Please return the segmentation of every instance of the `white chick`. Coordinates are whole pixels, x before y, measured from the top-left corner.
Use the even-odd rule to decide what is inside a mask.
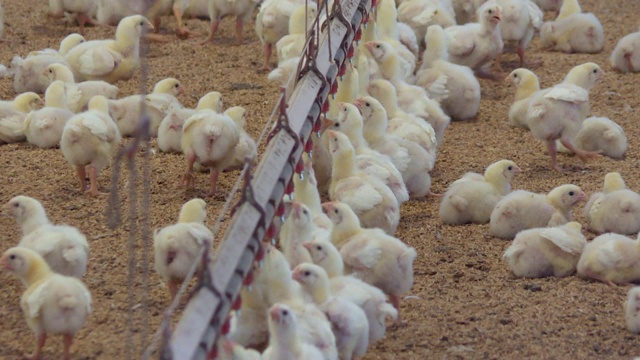
[[[204,109],[189,117],[184,124],[181,145],[187,164],[187,168],[183,179],[187,188],[192,188],[195,184],[195,178],[193,166],[196,161],[202,165],[210,169],[210,190],[206,196],[213,196],[216,192],[216,187],[220,172],[229,166],[233,160],[233,153],[240,139],[240,131],[236,123],[228,115],[216,113],[214,110]]]
[[[472,118],[477,115],[480,103],[480,85],[472,70],[466,66],[456,64],[449,62],[448,45],[448,40],[443,28],[437,25],[432,25],[427,29],[425,40],[429,45],[423,53],[422,64],[416,75],[416,84],[425,87],[435,82],[440,76],[444,75],[447,77],[446,88],[449,94],[447,98],[442,100],[440,104],[445,113],[455,120],[464,120]]]
[[[505,78],[505,82],[510,82],[514,84],[516,89],[514,101],[509,110],[508,119],[510,125],[526,130],[530,129],[527,123],[527,114],[532,95],[540,90],[539,81],[537,75],[528,69],[523,68],[519,68],[514,70]]]
[[[22,238],[18,246],[29,248],[42,256],[54,272],[67,276],[80,278],[86,273],[89,245],[85,236],[75,227],[64,225],[54,225],[50,223],[43,205],[36,199],[25,196],[18,196],[11,199],[3,208],[3,212],[15,220],[22,230]]]
[[[164,152],[173,152],[178,153],[182,152],[181,143],[184,122],[192,115],[196,113],[200,110],[210,109],[221,114],[223,107],[223,99],[221,93],[214,91],[208,93],[199,99],[196,109],[179,108],[173,107],[161,122],[158,128],[158,136],[157,140],[158,148]]]
[[[513,161],[507,160],[501,160],[488,166],[482,180],[470,180],[452,184],[445,193],[439,208],[439,216],[443,223],[448,224],[454,224],[477,223],[481,224],[488,223],[492,212],[497,202],[511,191],[511,187],[510,182],[514,175],[518,174],[521,170]]]
[[[436,159],[422,147],[416,143],[401,138],[392,134],[387,134],[387,118],[386,111],[378,101],[370,97],[366,97],[355,103],[360,109],[363,115],[364,123],[364,136],[372,149],[390,157],[392,162],[400,172],[411,197],[418,198],[423,197],[430,194],[431,181],[430,172]]]
[[[279,62],[277,68],[273,69],[268,75],[268,80],[273,81],[282,86],[287,86],[292,75],[297,72],[298,65],[300,61],[300,56],[296,56],[289,59],[285,61]],[[286,94],[290,94],[291,90],[287,87]]]
[[[369,342],[369,326],[366,314],[358,305],[346,299],[336,296],[331,293],[329,278],[325,270],[317,265],[307,263],[298,265],[292,272],[292,278],[301,284],[303,289],[310,295],[314,302],[325,314],[332,325],[336,341],[336,345],[341,359],[349,360],[361,358],[366,352]]]
[[[20,305],[30,329],[34,332],[36,339],[36,352],[29,357],[33,359],[40,359],[48,335],[62,335],[64,339],[64,360],[70,360],[70,350],[75,334],[81,329],[92,310],[91,305],[92,301],[90,292],[82,282],[75,278],[53,273],[47,264],[41,256],[29,249],[20,247],[8,249],[0,258],[0,264],[7,270],[15,274],[27,287],[20,300]]]
[[[62,18],[65,16],[65,12],[76,14],[79,27],[79,33],[84,35],[84,28],[86,23],[92,24],[94,22],[91,16],[95,3],[95,0],[49,0],[49,16],[57,18]]]
[[[79,91],[80,93],[80,99],[74,102],[67,101],[67,107],[75,113],[86,110],[88,103],[93,96],[100,95],[104,96],[109,99],[115,99],[119,90],[117,86],[108,83],[103,81],[86,81],[79,83],[75,83],[72,71],[66,66],[62,64],[51,64],[45,70],[45,74],[51,82],[58,80],[60,80],[66,84],[67,98],[73,98],[68,93]]]
[[[560,141],[566,148],[575,153],[584,161],[590,158],[597,157],[599,153],[581,150],[574,146],[573,141],[589,111],[589,90],[603,77],[604,73],[596,63],[585,63],[572,68],[563,82],[551,88],[541,90],[533,94],[527,112],[527,123],[534,138],[546,142],[551,159],[552,168],[558,171],[563,171],[557,163],[557,148],[556,139]]]
[[[333,158],[332,177],[328,196],[334,201],[340,201],[350,206],[357,215],[361,224],[368,228],[380,228],[389,234],[395,234],[400,218],[399,205],[392,191],[378,179],[356,169],[355,152],[347,136],[343,133],[327,130],[330,141],[330,150]]]
[[[305,242],[304,245],[308,250],[315,264],[323,268],[330,278],[331,292],[335,295],[349,300],[362,308],[366,314],[369,324],[369,343],[371,344],[384,338],[386,331],[386,320],[390,318],[396,321],[398,312],[388,301],[387,297],[381,290],[374,286],[368,284],[353,276],[344,276],[343,272],[344,268],[344,264],[339,251],[332,243],[326,240],[319,239],[309,242]]]
[[[622,73],[633,72],[640,72],[640,31],[638,31],[625,36],[619,40],[610,57],[610,62],[613,69]]]
[[[307,263],[313,261],[307,250],[303,245],[303,242],[314,239],[315,224],[313,222],[310,211],[306,205],[293,200],[291,210],[281,229],[279,237],[280,246],[283,254],[292,268],[302,263]]]
[[[421,0],[407,0],[402,2],[398,7],[398,21],[408,24],[414,32],[422,47],[427,43],[430,45],[428,40],[425,39],[428,27],[434,25],[438,25],[444,28],[451,26],[456,25],[455,13],[450,12],[444,3],[447,1],[437,0],[431,0],[427,1]]]
[[[176,33],[182,38],[187,38],[191,36],[200,36],[199,33],[188,30],[184,25],[183,18],[185,17],[200,18],[208,18],[208,0],[173,0],[172,10],[176,19],[177,25]]]
[[[577,185],[567,184],[555,188],[547,194],[538,194],[522,190],[516,190],[502,198],[496,205],[490,217],[490,231],[495,237],[506,239],[513,239],[517,233],[523,230],[540,227],[563,225],[572,220],[571,208],[578,202],[587,200],[587,196]]]
[[[386,234],[380,228],[366,229],[362,228],[355,213],[346,203],[335,202],[323,203],[323,208],[334,224],[331,235],[331,241],[339,249],[344,261],[346,272],[351,274],[367,283],[379,288],[388,295],[393,305],[399,312],[400,296],[409,291],[413,284],[413,263],[418,254],[415,250],[396,238]],[[401,323],[399,314],[396,323]]]
[[[627,138],[622,127],[606,117],[591,117],[585,119],[574,141],[576,148],[587,151],[598,152],[603,155],[608,156],[612,158],[619,159],[623,157],[627,149],[628,143]],[[565,150],[559,146],[559,151]]]
[[[502,39],[499,25],[502,19],[502,8],[494,0],[490,0],[483,4],[477,11],[479,22],[449,27],[444,30],[450,38],[449,49],[449,57],[451,62],[467,66],[473,69],[478,76],[496,79],[494,75],[488,72],[485,67],[501,53],[504,45]]]
[[[258,3],[256,0],[210,0],[208,3],[208,11],[211,22],[209,33],[206,39],[199,43],[201,46],[212,42],[215,35],[218,29],[221,19],[227,16],[235,16],[236,18],[235,27],[237,44],[240,45],[244,43],[243,32],[244,23],[250,20],[253,14],[253,12]]]
[[[575,13],[561,20],[545,22],[541,27],[540,34],[541,44],[545,48],[566,53],[599,53],[604,48],[604,32],[601,24],[595,15],[591,13]]]
[[[255,30],[263,46],[264,58],[263,70],[270,70],[270,60],[274,46],[280,39],[288,34],[288,29],[289,20],[293,13],[300,5],[304,5],[304,2],[297,0],[269,0],[263,2],[257,15]]]
[[[188,274],[194,262],[202,262],[197,256],[203,246],[209,247],[213,246],[213,234],[204,224],[206,217],[206,203],[201,199],[197,198],[189,201],[182,206],[177,224],[171,225],[155,232],[153,237],[155,260],[155,269],[167,284],[172,299],[176,296],[178,289]]]
[[[224,113],[232,119],[237,125],[239,132],[239,140],[233,152],[233,160],[224,170],[237,170],[243,168],[247,157],[253,163],[257,157],[257,146],[254,139],[245,131],[246,117],[246,112],[245,108],[238,106],[227,109]]]
[[[288,34],[280,38],[275,45],[279,64],[294,57],[300,57],[306,43],[307,33],[313,22],[317,14],[317,5],[313,2],[311,2],[307,5],[300,5],[294,10],[289,19],[288,28]]]
[[[102,80],[112,84],[119,80],[127,80],[132,78],[138,69],[140,64],[139,54],[140,40],[141,35],[148,29],[153,29],[152,25],[144,16],[134,15],[122,19],[118,25],[115,35],[115,39],[88,41],[74,47],[66,54],[65,58],[73,72],[75,81]]]
[[[28,142],[40,148],[52,148],[59,145],[63,130],[66,122],[75,114],[67,108],[66,103],[65,84],[61,81],[54,81],[47,89],[45,96],[45,108],[30,112],[25,118],[23,131]],[[70,96],[80,97],[77,92]]]
[[[315,347],[301,341],[298,330],[298,326],[296,316],[292,310],[286,304],[275,304],[269,310],[268,322],[269,326],[269,345],[262,355],[262,360],[296,360],[300,359],[311,360],[324,360],[323,354]]]
[[[629,290],[627,300],[624,305],[625,317],[627,328],[630,331],[634,333],[640,333],[640,287],[635,286]]]
[[[160,34],[161,16],[170,15],[174,0],[156,0],[152,1],[140,0],[92,0],[96,2],[96,12],[95,16],[98,23],[106,25],[118,25],[124,19],[131,16],[139,15],[151,20],[153,25],[146,30],[152,30],[143,35],[147,41],[164,42],[170,41],[164,35]]]
[[[532,39],[534,35],[535,31],[539,31],[543,23],[543,18],[544,14],[538,6],[530,0],[497,0],[497,2],[502,8],[502,19],[499,26],[501,33],[502,40],[505,42],[516,42],[518,47],[516,51],[520,61],[519,67],[525,67],[525,49]],[[497,56],[496,63],[500,66],[501,52]]]
[[[640,195],[637,193],[627,188],[620,174],[616,172],[606,174],[604,182],[603,191],[593,194],[585,206],[584,213],[589,229],[599,234],[607,232],[612,232],[626,235],[635,234],[640,231]]]
[[[176,97],[184,92],[184,86],[176,78],[166,78],[156,83],[152,92],[146,95],[133,95],[123,98],[115,100],[109,100],[109,104],[110,114],[118,126],[122,136],[133,136],[138,129],[141,120],[143,108],[150,121],[150,132],[153,137],[157,136],[160,124],[170,110],[183,107]]]
[[[302,176],[293,176],[294,188],[293,196],[295,200],[304,204],[308,207],[313,221],[317,228],[318,229],[323,229],[326,231],[330,231],[332,227],[332,223],[330,220],[322,210],[320,193],[318,192],[317,182],[311,160],[307,154],[303,153],[302,157],[304,166],[303,169]]]
[[[585,278],[589,278],[600,281],[612,286],[618,285],[623,285],[640,280],[640,247],[639,249],[640,240],[613,233],[607,233],[597,237],[586,245],[577,266],[577,272],[580,277]]]
[[[503,258],[507,262],[509,267],[517,277],[534,278],[553,276],[558,277],[566,277],[575,273],[578,261],[586,243],[586,238],[581,234],[582,225],[577,222],[571,222],[557,227],[547,227],[524,230],[518,233],[512,243],[504,253]]]
[[[108,100],[102,96],[95,96],[89,103],[88,111],[74,116],[68,120],[64,128],[60,143],[60,147],[65,158],[76,170],[80,183],[81,192],[86,192],[93,196],[99,195],[97,179],[99,172],[108,165],[114,152],[122,140],[116,124],[109,115],[109,107]],[[89,174],[90,187],[86,190],[86,173],[87,169]]]
[[[362,171],[377,178],[387,185],[394,194],[399,205],[409,200],[409,195],[401,174],[389,157],[378,152],[370,148],[364,138],[363,131],[363,121],[358,109],[354,104],[340,103],[338,118],[331,127],[331,129],[345,133],[348,137],[353,146],[356,153],[356,166]]]
[[[10,143],[22,142],[26,139],[24,132],[24,121],[28,113],[39,108],[44,103],[39,95],[33,92],[27,92],[19,95],[12,101],[0,101],[0,145]]]
[[[59,50],[47,49],[32,52],[24,59],[16,55],[12,60],[12,66],[14,69],[14,79],[13,84],[15,93],[22,93],[30,91],[40,93],[44,93],[50,82],[47,76],[43,73],[47,66],[55,63],[68,64],[64,57],[71,49],[80,44],[86,41],[80,34],[70,34],[60,42]]]
[[[221,336],[218,341],[217,347],[218,351],[218,355],[217,359],[222,360],[261,360],[261,355],[258,351],[251,349],[244,348],[243,346],[228,339],[223,336]]]

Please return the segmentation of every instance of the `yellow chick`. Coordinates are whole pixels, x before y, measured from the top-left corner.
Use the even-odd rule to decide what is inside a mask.
[[[622,73],[633,72],[640,72],[640,30],[638,31],[627,35],[619,40],[610,57],[610,62],[613,69]]]
[[[187,164],[187,168],[183,179],[187,188],[193,187],[196,183],[193,168],[195,161],[210,169],[210,191],[205,196],[213,196],[216,192],[216,187],[220,173],[232,163],[233,159],[232,155],[240,139],[240,131],[236,123],[229,116],[217,113],[213,110],[205,109],[200,111],[188,118],[184,124],[181,145]]]
[[[174,0],[172,8],[178,27],[176,31],[179,37],[186,38],[193,36],[202,36],[199,33],[190,31],[184,26],[183,19],[185,17],[200,18],[204,18],[208,17],[208,0]]]
[[[288,34],[279,39],[275,44],[279,64],[294,57],[299,57],[306,43],[306,35],[308,30],[305,26],[310,27],[315,19],[317,12],[317,6],[313,1],[306,5],[298,5],[289,18],[288,30]]]
[[[590,152],[595,152],[616,159],[622,159],[628,147],[628,140],[622,127],[610,119],[605,117],[590,117],[585,119],[578,133],[575,138],[575,145],[578,149]],[[558,148],[558,152],[571,152],[559,143]]]
[[[224,113],[232,119],[237,125],[239,132],[239,140],[233,152],[233,160],[225,169],[225,171],[243,169],[246,160],[248,157],[252,163],[257,159],[257,146],[254,139],[245,131],[246,117],[246,111],[244,107],[236,106],[227,109]]]
[[[330,231],[332,227],[332,224],[330,220],[322,210],[320,192],[319,194],[317,182],[311,160],[307,154],[303,152],[302,159],[304,168],[301,176],[293,176],[294,188],[294,199],[299,202],[306,205],[311,213],[312,219],[317,228]]]
[[[8,249],[0,258],[0,264],[7,270],[15,274],[27,287],[21,298],[20,305],[29,326],[36,336],[36,351],[28,358],[35,359],[40,359],[48,335],[62,335],[64,339],[64,360],[70,360],[70,349],[75,335],[82,327],[91,311],[92,298],[88,289],[81,281],[75,278],[53,273],[42,257],[30,249],[19,247]]]
[[[607,173],[604,180],[603,191],[593,194],[585,206],[584,213],[589,229],[599,234],[607,232],[612,232],[626,235],[635,234],[640,231],[640,194],[637,193],[627,188],[624,181],[619,173],[615,172]]]
[[[398,20],[409,25],[414,32],[422,48],[425,48],[425,43],[431,45],[429,41],[425,39],[428,27],[435,25],[441,26],[443,28],[456,25],[455,13],[450,1],[432,1],[428,2],[419,0],[405,0],[398,7]]]
[[[586,238],[581,234],[582,225],[577,222],[571,222],[557,227],[547,227],[524,230],[518,233],[512,243],[504,253],[503,259],[507,261],[509,267],[517,277],[534,278],[553,276],[558,277],[564,277],[572,275],[576,270],[576,266],[586,243]]]
[[[263,46],[264,58],[263,70],[268,70],[271,68],[270,63],[273,47],[280,39],[288,34],[288,26],[289,20],[293,13],[300,5],[304,5],[304,2],[297,0],[270,0],[262,3],[256,19],[255,31]],[[316,4],[310,3],[311,7]]]
[[[66,85],[61,81],[54,81],[47,89],[45,96],[45,108],[30,112],[24,120],[24,126],[23,130],[28,142],[40,148],[52,148],[59,145],[63,130],[66,122],[75,114],[67,108],[67,95],[79,98],[79,92],[66,94]]]
[[[297,316],[290,307],[284,304],[275,304],[269,310],[268,314],[269,334],[269,345],[261,356],[263,360],[301,359],[310,360],[324,360],[323,354],[315,347],[301,341],[299,333]]]
[[[60,147],[65,158],[76,170],[80,183],[80,190],[94,196],[99,195],[97,179],[99,172],[107,166],[121,141],[121,136],[116,124],[109,115],[109,107],[108,100],[102,96],[95,96],[89,103],[88,111],[74,116],[65,125],[60,143]],[[86,190],[86,175],[87,169],[89,174],[90,187]]]
[[[133,95],[123,98],[115,100],[109,100],[109,104],[110,114],[118,126],[122,136],[134,136],[140,124],[143,105],[150,122],[150,135],[156,138],[160,124],[167,114],[172,109],[181,109],[182,105],[176,97],[184,92],[184,86],[176,78],[166,78],[156,83],[151,93],[144,95]]]
[[[169,40],[165,35],[159,34],[161,22],[161,16],[168,15],[171,13],[173,0],[156,0],[151,2],[142,0],[95,0],[96,6],[96,18],[98,23],[108,25],[118,25],[120,21],[128,17],[136,15],[140,15],[152,20],[153,26],[147,29],[152,31],[145,34],[144,38],[149,41],[158,42],[166,42]]]
[[[329,191],[329,197],[334,201],[340,201],[349,205],[357,215],[364,227],[371,228],[380,228],[389,234],[395,234],[400,218],[399,205],[392,191],[380,180],[358,170],[356,166],[355,151],[348,138],[345,134],[329,130],[330,148],[333,160],[331,185]]]
[[[235,27],[237,44],[240,45],[244,42],[243,31],[244,23],[250,20],[253,14],[253,12],[258,3],[256,0],[209,0],[208,5],[208,13],[211,23],[208,35],[206,39],[199,43],[201,46],[212,42],[215,35],[218,29],[221,19],[227,16],[235,16],[236,18]]]
[[[604,48],[604,31],[602,26],[597,17],[592,13],[582,13],[577,0],[567,0],[564,1],[558,17],[553,21],[544,22],[540,30],[540,39],[543,47],[552,50],[567,53],[599,53]]]
[[[326,315],[332,326],[340,359],[357,359],[365,355],[369,342],[369,326],[366,314],[359,306],[352,302],[331,293],[329,277],[323,268],[309,263],[304,263],[296,266],[292,273],[292,278],[300,283],[305,292],[310,295],[313,301]]]
[[[144,31],[154,28],[145,17],[140,15],[132,15],[121,20],[116,30],[115,39],[103,40],[96,40],[85,42],[73,48],[66,54],[65,58],[73,72],[75,81],[102,80],[112,84],[119,80],[127,80],[132,78],[139,67],[140,63],[139,54],[140,38]]]
[[[95,1],[85,0],[49,0],[49,16],[57,18],[62,18],[65,16],[65,12],[76,14],[79,27],[79,33],[84,35],[84,28],[86,23],[93,24],[94,22],[91,16],[91,12],[93,9]]]
[[[282,252],[292,268],[302,263],[311,262],[311,258],[306,248],[302,245],[304,241],[311,240],[315,238],[314,234],[316,227],[311,217],[311,213],[307,206],[296,201],[293,201],[291,210],[281,228],[279,236],[279,241]],[[328,233],[325,235],[328,237]]]
[[[516,88],[515,99],[509,110],[508,119],[510,125],[526,130],[530,129],[527,123],[527,113],[531,97],[535,93],[540,90],[539,81],[535,73],[527,69],[519,68],[514,70],[505,78],[505,82],[510,82],[514,84]]]
[[[566,18],[574,14],[578,14],[582,12],[582,10],[579,4],[578,0],[563,0],[561,5],[558,11],[559,11],[557,16],[555,20],[558,21]]]
[[[167,284],[172,300],[175,296],[180,286],[188,274],[193,262],[202,262],[197,256],[203,246],[209,247],[213,246],[213,234],[204,224],[206,217],[206,203],[201,199],[196,198],[189,201],[183,205],[177,223],[166,227],[154,233],[154,239],[155,269]]]
[[[261,354],[257,351],[252,349],[248,349],[239,344],[232,341],[228,339],[223,336],[221,336],[218,341],[217,347],[218,351],[218,355],[217,359],[222,360],[261,360]]]
[[[24,133],[24,121],[28,113],[39,108],[43,105],[43,101],[38,94],[31,92],[27,92],[17,96],[13,101],[0,101],[0,144],[14,143],[23,141],[27,138]]]
[[[574,205],[581,201],[587,200],[587,196],[577,185],[566,184],[555,188],[547,194],[537,194],[522,190],[513,191],[497,202],[490,216],[490,231],[495,237],[506,239],[513,239],[518,232],[527,229],[550,226],[562,225],[573,220],[571,211]]]
[[[445,193],[439,208],[439,213],[441,221],[446,224],[454,224],[477,223],[481,224],[488,223],[490,219],[491,213],[500,199],[511,191],[510,180],[522,170],[512,161],[508,160],[500,160],[487,167],[482,180],[471,180],[455,183],[450,186]],[[469,173],[464,176],[469,177]]]
[[[165,117],[161,122],[158,128],[158,134],[157,143],[160,151],[178,153],[182,152],[181,143],[184,122],[192,115],[201,110],[206,109],[210,109],[221,114],[223,107],[223,98],[221,93],[215,91],[208,93],[199,99],[196,109],[180,108],[174,107],[170,109]]]
[[[379,288],[388,295],[393,306],[399,311],[400,307],[400,296],[409,291],[413,284],[413,263],[417,255],[415,249],[408,246],[398,239],[385,233],[380,229],[366,229],[362,228],[357,216],[347,204],[335,201],[323,204],[323,208],[332,221],[334,225],[331,235],[331,241],[339,249],[344,261],[346,272],[351,274],[367,283]],[[400,323],[401,319],[399,314],[396,323]]]
[[[392,162],[401,174],[410,196],[414,198],[419,198],[430,194],[431,180],[429,173],[433,168],[436,158],[421,146],[416,143],[387,132],[388,128],[388,123],[386,111],[379,101],[371,97],[366,97],[361,100],[355,101],[362,113],[364,122],[363,133],[370,147],[382,154],[390,157]]]
[[[100,95],[104,96],[109,99],[115,99],[119,90],[117,86],[108,83],[103,81],[85,81],[80,83],[76,83],[71,70],[66,66],[62,64],[51,64],[45,70],[45,74],[51,82],[59,80],[66,84],[67,98],[74,98],[68,94],[78,91],[80,92],[80,99],[74,102],[67,100],[67,107],[75,113],[85,111],[89,101],[93,96]]]
[[[77,228],[65,225],[54,225],[50,223],[43,205],[36,199],[25,196],[16,196],[4,205],[3,212],[7,215],[15,219],[22,230],[22,238],[17,246],[29,248],[43,257],[53,271],[63,275],[80,278],[86,273],[89,245],[85,236]]]
[[[73,48],[80,44],[85,42],[84,37],[79,34],[74,33],[65,37],[61,42],[58,50],[50,49],[45,49],[29,53],[24,59],[16,55],[12,60],[12,65],[14,72],[13,86],[16,93],[22,93],[30,91],[38,93],[44,93],[50,82],[47,76],[43,74],[44,70],[50,65],[55,63],[68,64],[65,58],[66,54]]]
[[[589,278],[600,281],[612,286],[619,285],[625,285],[629,283],[640,281],[640,240],[613,233],[607,233],[597,237],[586,245],[577,265],[577,272],[580,277],[585,278]]]
[[[519,67],[525,67],[525,50],[527,46],[533,38],[535,31],[539,31],[542,24],[544,15],[541,9],[534,3],[529,0],[497,0],[497,3],[503,8],[502,19],[499,26],[503,42],[513,42],[517,44],[516,52],[520,60]],[[502,53],[498,53],[495,62],[497,67],[500,67]]]

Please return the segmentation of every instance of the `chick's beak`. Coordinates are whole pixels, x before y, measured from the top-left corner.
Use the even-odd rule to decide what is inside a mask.
[[[0,266],[6,270],[7,270],[11,271],[12,269],[10,262],[8,260],[7,255],[0,257]]]
[[[521,168],[520,168],[517,166],[515,166],[513,170],[514,174],[518,174],[522,172]]]
[[[178,92],[178,95],[181,95],[186,93],[186,89],[184,85],[180,85]]]
[[[505,83],[509,83],[513,82],[511,75],[508,75],[504,80]]]
[[[578,201],[584,201],[588,200],[588,197],[584,191],[580,191],[577,197]]]
[[[365,48],[371,52],[372,50],[373,52],[374,46],[375,46],[373,42],[368,42],[364,44]]]
[[[270,315],[273,320],[277,322],[281,321],[280,320],[280,308],[276,306],[270,310]]]
[[[301,273],[300,271],[294,270],[292,273],[292,278],[296,281],[301,282],[302,278]]]
[[[301,211],[302,213],[302,208],[301,204],[297,202],[293,202],[292,205],[292,209],[297,217],[300,217]]]
[[[305,242],[304,244],[303,242],[303,247],[309,251],[311,251],[313,247],[313,244],[310,242]]]
[[[322,208],[325,213],[327,213],[334,208],[331,202],[327,202],[322,204]]]
[[[154,31],[155,29],[155,28],[151,22],[147,21],[147,22],[146,26],[149,31]]]

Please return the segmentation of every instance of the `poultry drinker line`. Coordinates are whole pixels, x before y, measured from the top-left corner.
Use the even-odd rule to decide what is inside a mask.
[[[278,226],[274,218],[284,216],[283,195],[292,193],[292,176],[303,171],[302,153],[312,149],[311,133],[319,131],[321,125],[320,114],[328,110],[328,97],[337,91],[336,77],[343,75],[348,61],[353,55],[352,42],[358,39],[360,24],[367,18],[371,1],[344,0],[335,2],[325,26],[321,28],[317,17],[315,36],[309,36],[297,73],[290,79],[291,91],[281,97],[276,109],[278,113],[278,121],[269,135],[267,148],[252,178],[246,170],[244,174],[245,182],[242,198],[234,208],[227,232],[212,263],[203,269],[200,279],[173,334],[168,329],[168,312],[156,338],[163,334],[166,340],[160,358],[201,359],[215,357],[215,344],[219,336],[229,331],[229,311],[240,307],[239,293],[243,285],[250,285],[253,278],[252,267],[264,257],[262,242],[275,238]],[[146,354],[152,353],[154,347],[150,347]],[[322,16],[323,11],[319,11],[317,16]]]

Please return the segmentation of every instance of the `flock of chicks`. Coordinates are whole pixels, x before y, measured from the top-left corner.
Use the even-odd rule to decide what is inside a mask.
[[[587,245],[580,223],[572,222],[571,207],[589,198],[579,187],[566,183],[545,195],[510,189],[510,180],[521,170],[514,162],[504,159],[489,166],[484,174],[468,173],[450,185],[444,195],[432,194],[430,175],[450,121],[474,119],[480,107],[480,85],[476,77],[497,79],[504,42],[515,42],[521,66],[526,66],[525,49],[537,31],[544,46],[562,52],[600,52],[605,38],[595,14],[582,13],[577,0],[552,1],[503,0],[380,0],[363,28],[362,39],[331,101],[320,138],[314,142],[313,157],[305,155],[303,176],[295,176],[290,211],[279,235],[280,250],[270,246],[250,292],[243,288],[241,311],[233,312],[230,332],[217,348],[223,358],[304,359],[354,359],[364,355],[369,345],[384,337],[389,317],[401,326],[400,299],[413,286],[413,264],[418,252],[394,236],[400,221],[400,206],[411,198],[441,195],[440,218],[444,224],[489,223],[493,236],[514,240],[503,256],[516,276],[531,277],[580,275],[613,284],[640,280],[638,242],[621,235],[640,232],[640,195],[628,189],[618,173],[607,174],[603,192],[592,195],[584,209],[589,228],[601,235]],[[98,1],[96,7],[82,7],[87,1],[51,1],[51,14],[56,17],[71,13],[83,29],[85,23],[119,23],[113,40],[85,41],[81,34],[68,35],[57,50],[47,49],[14,58],[10,71],[18,97],[0,104],[0,142],[26,141],[41,148],[59,147],[78,175],[82,191],[99,196],[98,173],[108,165],[123,136],[137,135],[143,107],[160,151],[184,153],[187,165],[183,183],[193,187],[195,166],[210,169],[210,196],[215,193],[219,172],[240,168],[246,158],[256,158],[256,142],[244,131],[245,109],[236,106],[223,111],[222,95],[214,91],[203,96],[195,109],[184,108],[176,98],[184,89],[178,80],[169,77],[157,83],[152,93],[117,99],[116,81],[130,79],[139,68],[140,38],[162,39],[146,32],[158,28],[159,17],[172,9],[179,21],[179,36],[195,35],[181,25],[184,13],[211,18],[210,34],[203,43],[211,42],[222,16],[235,15],[238,41],[242,43],[242,26],[258,4],[250,0],[159,1],[133,15],[118,9],[118,2]],[[80,280],[86,270],[89,247],[85,235],[71,226],[49,224],[43,205],[33,198],[18,195],[5,205],[4,212],[16,219],[24,234],[18,246],[4,252],[0,264],[20,277],[27,287],[20,304],[38,340],[34,358],[39,358],[48,334],[63,334],[67,359],[74,334],[80,329],[91,310],[91,296]],[[557,151],[568,151],[586,159],[602,154],[616,158],[622,157],[628,145],[623,130],[610,119],[589,116],[589,91],[605,73],[596,63],[576,65],[560,84],[541,90],[535,73],[521,67],[506,78],[517,86],[516,99],[509,112],[509,122],[547,144],[554,169],[562,171],[556,160]],[[268,77],[285,85],[297,67],[309,24],[317,12],[317,4],[290,0],[265,0],[258,13],[255,28],[264,47],[264,69],[269,69],[274,46],[279,65]],[[173,299],[202,247],[213,245],[213,235],[205,225],[206,201],[195,198],[184,204],[177,223],[154,233],[155,268],[167,284]],[[623,37],[611,56],[611,67],[620,72],[640,72],[640,32]],[[627,308],[629,329],[640,332],[640,289],[631,290]],[[556,20],[543,23],[541,8],[559,11]],[[268,344],[262,355],[253,349]],[[44,108],[39,94],[45,92]],[[422,49],[421,67],[416,67]]]

